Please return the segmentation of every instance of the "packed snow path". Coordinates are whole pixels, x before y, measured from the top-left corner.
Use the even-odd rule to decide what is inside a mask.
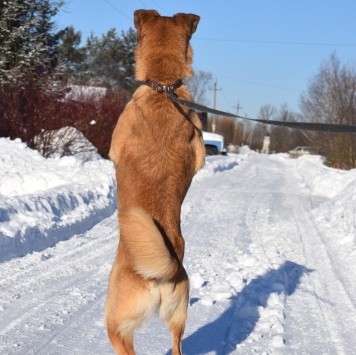
[[[187,325],[183,345],[183,354],[354,354],[356,350],[356,293],[354,265],[348,263],[350,255],[341,249],[351,235],[332,234],[343,241],[338,250],[330,239],[330,229],[327,224],[333,222],[321,207],[328,202],[328,197],[312,194],[308,183],[298,170],[300,163],[285,156],[265,156],[253,154],[245,157],[221,157],[208,161],[208,167],[198,174],[188,194],[182,209],[182,227],[186,242],[185,265],[191,280],[191,291]],[[50,248],[4,262],[0,266],[0,354],[114,354],[105,334],[104,309],[108,276],[117,245],[117,217],[115,213],[82,235],[77,235]],[[135,337],[136,354],[170,354],[171,339],[168,330],[156,318],[149,325],[139,330]],[[317,168],[312,161],[306,161],[307,169]]]

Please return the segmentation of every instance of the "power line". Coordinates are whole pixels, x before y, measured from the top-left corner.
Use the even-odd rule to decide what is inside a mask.
[[[244,83],[249,84],[260,86],[268,87],[278,89],[284,90],[293,91],[299,92],[300,90],[274,85],[269,84],[261,83],[250,81],[234,78],[223,76],[219,75],[220,78],[236,81]]]
[[[315,42],[290,42],[282,41],[260,40],[252,40],[234,39],[208,38],[194,37],[195,40],[209,41],[228,42],[250,43],[255,44],[268,44],[287,45],[291,45],[312,46],[323,46],[352,47],[356,47],[356,44],[347,44],[337,43]]]
[[[131,17],[127,15],[117,8],[117,7],[107,0],[104,0],[105,2],[119,13],[123,16],[130,20],[131,21],[133,21],[132,15]]]
[[[144,7],[148,8],[148,6],[141,0],[139,0],[140,2]]]
[[[150,0],[153,4],[165,12],[170,15],[172,15],[172,13],[168,11],[163,8],[157,3],[153,0]]]

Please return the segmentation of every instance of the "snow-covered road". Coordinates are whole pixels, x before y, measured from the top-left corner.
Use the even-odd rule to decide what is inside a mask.
[[[183,346],[184,354],[356,354],[356,271],[354,267],[356,259],[356,171],[340,172],[324,167],[316,157],[294,160],[284,155],[260,155],[248,152],[238,156],[209,158],[206,166],[195,178],[182,208],[182,227],[186,242],[185,265],[191,280],[191,290],[187,324]],[[105,332],[104,309],[108,276],[118,240],[117,231],[117,217],[115,213],[82,234],[78,234],[49,248],[0,263],[0,354],[113,354]],[[148,326],[138,331],[135,340],[137,354],[170,354],[170,336],[164,325],[154,318]]]

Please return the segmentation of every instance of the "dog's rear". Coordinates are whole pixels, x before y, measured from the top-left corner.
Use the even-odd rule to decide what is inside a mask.
[[[141,86],[136,91],[120,117],[113,134],[110,152],[110,157],[115,164],[118,190],[120,240],[116,258],[111,272],[106,310],[107,325],[109,337],[117,354],[134,354],[132,336],[134,329],[150,318],[153,312],[158,310],[161,318],[166,321],[173,337],[173,354],[181,354],[181,342],[185,326],[189,287],[188,277],[182,264],[184,253],[184,242],[180,228],[180,216],[181,206],[194,175],[204,164],[205,151],[200,129],[201,125],[196,113],[172,103],[165,94],[156,92],[147,86]],[[135,51],[136,61],[136,79],[168,85],[176,83],[181,79],[191,75],[192,52],[189,43],[189,39],[196,29],[200,17],[190,14],[178,14],[172,17],[162,17],[155,11],[137,10],[134,19],[138,34],[138,44]],[[183,85],[176,88],[176,94],[187,101],[192,99],[188,89]]]

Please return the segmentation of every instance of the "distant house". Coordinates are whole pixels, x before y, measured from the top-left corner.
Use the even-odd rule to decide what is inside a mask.
[[[107,88],[102,87],[98,87],[79,85],[68,85],[68,91],[65,96],[63,100],[70,101],[81,102],[85,102],[89,101],[93,103],[99,103],[105,96],[107,92]]]

